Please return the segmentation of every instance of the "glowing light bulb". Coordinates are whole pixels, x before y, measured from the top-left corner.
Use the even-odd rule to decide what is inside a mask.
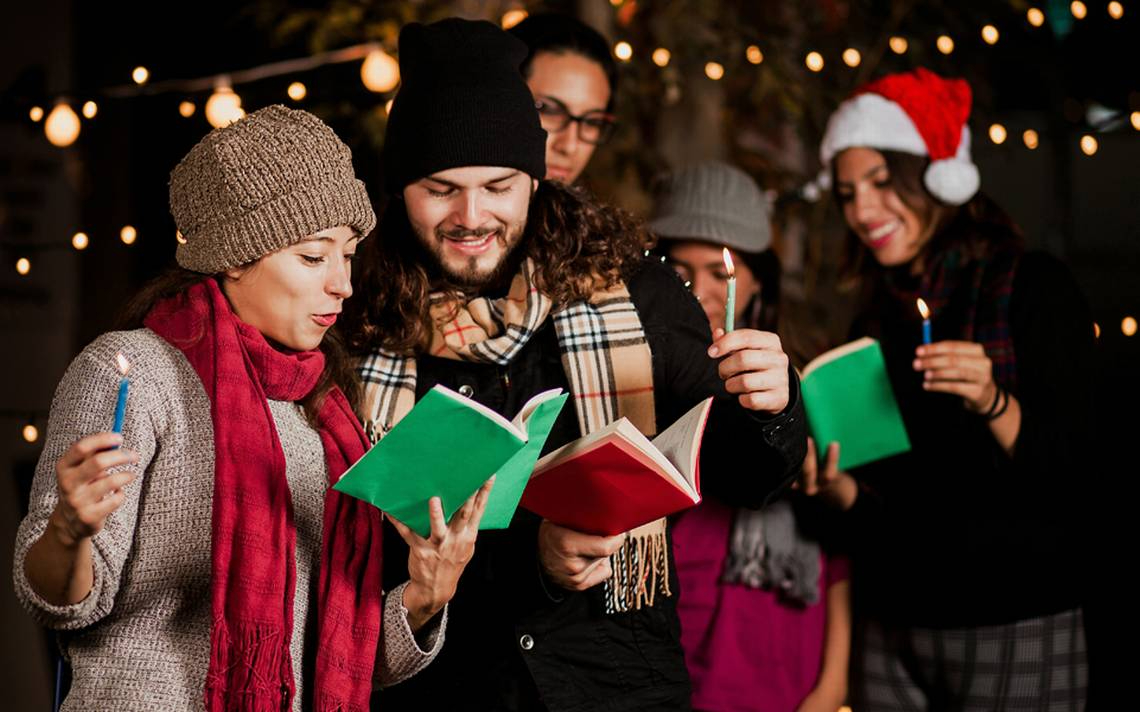
[[[66,147],[72,145],[77,139],[81,129],[79,117],[67,103],[60,102],[53,109],[46,119],[44,126],[45,134],[50,142],[57,147]]]
[[[508,30],[518,24],[528,16],[528,12],[523,9],[513,9],[504,13],[501,18],[501,26],[504,30]]]
[[[206,120],[216,128],[226,126],[244,117],[245,113],[241,106],[241,99],[228,84],[220,83],[207,101],[205,108]]]
[[[399,65],[396,59],[382,49],[378,47],[369,52],[361,67],[361,76],[363,84],[371,91],[377,93],[384,93],[390,91],[396,87],[400,80]]]

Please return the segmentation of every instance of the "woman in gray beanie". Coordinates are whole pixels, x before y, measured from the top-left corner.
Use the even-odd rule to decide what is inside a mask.
[[[673,524],[674,555],[681,592],[678,602],[682,644],[693,685],[692,707],[703,712],[726,712],[746,709],[833,712],[843,703],[847,684],[846,670],[850,637],[850,610],[846,561],[823,554],[816,539],[805,535],[804,511],[788,497],[778,499],[759,511],[734,509],[708,496],[700,505],[681,514]],[[722,251],[727,248],[734,261],[737,297],[733,318],[742,327],[775,331],[779,287],[779,263],[772,249],[768,203],[752,178],[739,169],[718,161],[683,168],[660,181],[649,229],[658,240],[658,252],[669,260],[699,300],[715,333],[725,325],[727,277]],[[747,463],[746,449],[738,455]]]
[[[473,547],[489,484],[446,523],[437,499],[432,502],[430,540],[398,526],[410,549],[408,583],[381,594],[381,512],[330,487],[369,447],[353,410],[358,389],[345,353],[329,330],[350,294],[351,259],[376,222],[364,186],[354,177],[349,150],[319,118],[273,105],[206,136],[171,174],[170,203],[179,230],[178,269],[147,286],[127,311],[128,329],[101,335],[74,360],[58,388],[28,510],[17,537],[14,573],[17,595],[37,620],[58,632],[75,677],[63,709],[174,710],[365,710],[373,686],[405,679],[429,663],[441,647],[446,605]]]

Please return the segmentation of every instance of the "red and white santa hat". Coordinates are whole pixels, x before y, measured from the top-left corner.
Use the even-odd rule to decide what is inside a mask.
[[[931,194],[946,204],[961,205],[974,196],[980,187],[980,174],[970,155],[970,131],[967,124],[972,98],[970,86],[962,79],[947,79],[925,69],[919,68],[911,72],[890,75],[862,86],[832,114],[829,120],[820,151],[826,181],[830,179],[830,165],[833,158],[846,148],[859,147],[897,151],[931,158],[931,162],[924,175],[924,184]]]

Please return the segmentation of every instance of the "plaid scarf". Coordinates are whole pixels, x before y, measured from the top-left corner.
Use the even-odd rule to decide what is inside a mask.
[[[534,281],[535,265],[528,258],[513,279],[505,298],[477,298],[461,303],[434,294],[430,311],[434,327],[427,353],[436,357],[508,366],[550,316],[553,322],[581,433],[590,433],[624,416],[649,437],[656,434],[651,352],[639,317],[624,283],[596,293],[587,300],[555,307],[551,299],[538,290]],[[624,548],[610,558],[615,575],[606,583],[607,612],[621,612],[653,604],[657,592],[671,596],[668,583],[668,557],[664,519],[632,531]],[[371,438],[378,441],[415,405],[416,359],[380,349],[367,354],[358,367],[365,389],[362,415]]]
[[[290,646],[295,588],[296,535],[284,456],[267,400],[301,401],[317,384],[324,369],[324,355],[318,351],[286,353],[274,349],[257,330],[236,318],[215,280],[205,279],[181,295],[159,302],[146,317],[145,325],[187,356],[210,399],[215,445],[214,489],[211,528],[211,645],[204,695],[205,709],[259,712],[291,708],[295,689]],[[332,711],[367,711],[381,620],[381,520],[377,509],[329,488],[326,492],[317,599],[318,653],[312,687],[313,710]],[[343,393],[334,387],[326,396],[318,417],[330,485],[367,450],[368,443]]]
[[[1005,389],[1015,393],[1017,383],[1016,362],[1009,320],[1009,308],[1020,251],[1012,248],[989,251],[977,250],[963,241],[935,252],[916,288],[902,284],[905,280],[893,271],[887,271],[885,282],[889,295],[905,303],[900,307],[918,317],[914,306],[916,298],[922,297],[931,309],[934,319],[954,300],[967,299],[966,314],[957,337],[965,341],[980,343],[993,363],[995,381]]]

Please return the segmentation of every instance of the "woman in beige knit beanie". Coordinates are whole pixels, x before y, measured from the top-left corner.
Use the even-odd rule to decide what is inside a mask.
[[[431,503],[431,539],[400,529],[410,548],[408,583],[381,593],[380,512],[330,487],[369,447],[353,411],[358,388],[342,348],[330,330],[351,290],[351,262],[358,244],[376,223],[364,186],[354,175],[349,150],[319,118],[274,105],[208,135],[174,168],[169,197],[180,235],[176,270],[147,286],[128,310],[128,330],[103,334],[74,359],[57,390],[28,511],[18,533],[14,572],[18,597],[38,621],[59,631],[75,679],[62,709],[174,710],[367,709],[372,686],[398,682],[428,665],[442,645],[447,602],[472,551],[489,484],[446,523],[437,499]],[[109,432],[122,380],[130,385],[120,432]]]

